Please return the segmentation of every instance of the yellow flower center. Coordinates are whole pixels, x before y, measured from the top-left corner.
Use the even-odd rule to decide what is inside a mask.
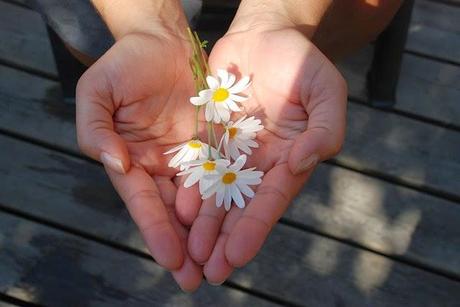
[[[218,88],[214,93],[212,97],[213,101],[216,102],[222,102],[226,100],[229,96],[230,94],[228,90],[224,88]]]
[[[197,141],[193,141],[193,140],[189,142],[188,141],[188,146],[194,149],[202,148],[200,147],[202,146],[201,142]]]
[[[227,128],[227,131],[228,129],[230,139],[233,139],[236,135],[238,131],[238,128],[232,127],[231,128]]]
[[[203,162],[202,167],[207,171],[211,171],[215,170],[216,163],[211,161],[208,161],[204,163]]]
[[[233,183],[236,179],[236,174],[233,172],[227,172],[227,174],[226,172],[222,178],[222,182],[225,184],[229,184]]]

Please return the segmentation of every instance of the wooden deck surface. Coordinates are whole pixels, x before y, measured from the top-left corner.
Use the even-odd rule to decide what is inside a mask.
[[[215,287],[204,284],[194,295],[181,292],[169,275],[151,260],[138,232],[100,165],[85,158],[79,153],[75,138],[74,108],[62,102],[53,56],[43,21],[36,13],[22,6],[20,0],[0,1],[0,306],[32,304],[54,306],[69,304],[79,306],[454,306],[460,305],[460,1],[416,0],[399,83],[397,105],[389,111],[366,106],[365,77],[373,47],[368,46],[339,65],[350,86],[347,140],[342,153],[334,159],[322,164],[275,228],[260,254],[246,267],[235,272],[223,286]],[[204,31],[205,37],[215,35]]]

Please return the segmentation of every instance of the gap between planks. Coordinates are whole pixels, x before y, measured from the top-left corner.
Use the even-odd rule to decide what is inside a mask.
[[[357,242],[346,238],[336,236],[331,234],[300,223],[287,217],[283,217],[278,221],[283,225],[331,239],[337,242],[382,256],[393,261],[413,266],[425,271],[445,277],[456,281],[460,281],[460,276],[446,270],[440,269],[404,256],[393,255],[373,249]],[[125,245],[87,233],[78,229],[61,224],[20,210],[14,209],[10,206],[5,206],[5,204],[0,204],[0,211],[2,211],[28,220],[43,224],[56,229],[82,237],[86,239],[95,241],[101,244],[147,259],[151,259],[150,255],[146,253]],[[99,166],[99,163],[79,155],[70,155],[74,158]],[[68,154],[34,142],[32,144],[42,148],[60,152],[61,154],[68,155]],[[17,140],[14,136],[4,135]]]

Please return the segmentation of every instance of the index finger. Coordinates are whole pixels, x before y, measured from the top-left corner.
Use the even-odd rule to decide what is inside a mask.
[[[173,227],[157,186],[151,176],[141,168],[136,167],[132,167],[129,172],[123,175],[116,172],[106,167],[106,170],[113,185],[125,203],[130,214],[134,221],[137,225],[152,256],[157,263],[169,270],[174,270],[178,269],[182,266],[184,259],[183,251],[179,237]]]
[[[225,255],[229,263],[235,267],[242,267],[252,259],[259,251],[272,228],[283,214],[292,200],[300,190],[312,172],[312,170],[296,176],[291,173],[286,163],[276,166],[265,175],[261,184],[257,189],[255,196],[244,210],[243,214],[235,225],[230,234],[225,247]]]

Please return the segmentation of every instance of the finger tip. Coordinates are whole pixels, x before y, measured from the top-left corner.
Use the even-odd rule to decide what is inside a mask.
[[[196,223],[194,223],[190,231],[188,242],[188,251],[191,257],[195,262],[199,263],[203,263],[207,262],[212,252],[218,233],[218,229],[213,227],[209,227],[209,225],[202,223],[201,220],[197,219]]]
[[[177,216],[181,223],[187,226],[191,226],[196,218],[198,214],[202,201],[199,193],[195,187],[186,188],[182,186],[180,186],[177,193],[175,207]]]
[[[202,275],[201,275],[189,279],[185,281],[178,282],[179,286],[181,289],[183,291],[187,293],[192,293],[198,290],[201,285],[202,281]]]
[[[224,248],[225,240],[222,236],[217,242],[213,252],[208,262],[204,265],[203,269],[203,273],[208,283],[212,285],[221,285],[230,276],[234,269],[234,267],[229,264],[225,256]]]
[[[209,253],[207,252],[208,248],[203,244],[203,240],[201,238],[197,238],[194,236],[189,236],[188,247],[188,251],[190,256],[195,262],[200,264],[204,263],[208,260],[209,256]]]
[[[221,285],[229,278],[232,273],[234,269],[234,267],[233,267],[226,262],[217,267],[216,265],[208,266],[210,265],[205,265],[203,271],[204,275],[206,279],[207,283],[213,286],[217,286]]]
[[[259,227],[258,224],[243,224],[238,227],[236,227],[232,233],[231,233],[225,246],[225,257],[230,265],[236,268],[240,268],[244,266],[254,258],[261,247],[265,238],[268,234],[264,227]]]
[[[164,253],[161,255],[153,255],[154,260],[161,266],[170,271],[178,270],[179,269],[183,266],[184,262],[184,257],[181,251],[178,253]]]
[[[176,270],[182,267],[184,263],[184,256],[181,244],[179,238],[174,230],[170,224],[162,230],[157,230],[157,232],[153,234],[149,234],[148,232],[143,232],[144,237],[149,250],[152,256],[157,263],[168,270]]]
[[[172,272],[173,277],[181,289],[183,291],[189,293],[196,291],[200,286],[203,279],[203,275],[202,268],[191,260],[192,259],[187,256],[181,268]]]

